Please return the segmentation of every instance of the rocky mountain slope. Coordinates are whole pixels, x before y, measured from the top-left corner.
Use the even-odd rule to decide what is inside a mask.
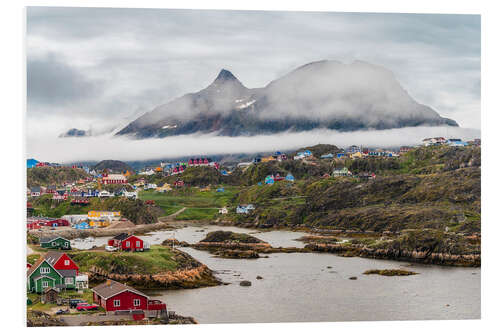
[[[137,138],[162,137],[200,132],[230,136],[251,135],[289,131],[303,131],[318,128],[325,128],[343,131],[350,131],[369,128],[384,129],[417,126],[458,126],[455,121],[442,117],[430,107],[418,103],[404,90],[391,72],[381,67],[358,61],[351,64],[344,64],[334,61],[318,61],[300,67],[262,88],[248,89],[230,72],[223,69],[211,85],[199,92],[187,94],[168,103],[157,107],[124,127],[117,135],[129,135]]]

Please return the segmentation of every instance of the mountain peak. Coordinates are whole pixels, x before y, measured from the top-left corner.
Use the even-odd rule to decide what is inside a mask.
[[[232,80],[236,81],[238,80],[231,72],[225,69],[222,69],[215,80],[215,82],[234,81]]]

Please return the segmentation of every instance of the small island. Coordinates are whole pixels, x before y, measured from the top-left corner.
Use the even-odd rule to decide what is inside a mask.
[[[410,271],[398,269],[372,269],[364,272],[363,274],[367,275],[376,274],[384,276],[405,276],[414,275],[418,274],[418,273]]]

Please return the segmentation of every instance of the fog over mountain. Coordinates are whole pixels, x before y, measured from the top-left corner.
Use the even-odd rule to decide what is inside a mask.
[[[214,133],[225,136],[255,135],[277,133],[287,131],[296,132],[322,128],[343,132],[367,129],[385,129],[422,126],[459,126],[454,120],[441,117],[436,111],[415,101],[404,89],[388,69],[359,60],[347,65],[337,61],[324,60],[304,65],[277,79],[262,88],[250,89],[246,87],[228,70],[223,69],[211,85],[199,92],[187,94],[168,103],[155,108],[124,127],[117,135],[127,135],[136,138],[162,137],[195,133]]]

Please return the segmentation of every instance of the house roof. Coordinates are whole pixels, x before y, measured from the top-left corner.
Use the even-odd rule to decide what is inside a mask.
[[[63,239],[69,242],[69,240],[63,237],[59,236],[55,236],[51,237],[44,237],[40,238],[40,243],[45,243],[50,242],[56,239]],[[50,251],[53,252],[55,251]]]
[[[55,269],[53,266],[57,261],[64,253],[65,252],[52,251],[48,251],[45,255],[40,257],[27,271],[27,275],[28,277],[32,275],[43,262],[47,262],[60,276],[63,276],[62,271],[60,270]],[[36,279],[37,279],[45,275],[37,275]],[[75,274],[76,276],[76,271]]]
[[[30,188],[31,192],[39,192],[41,191],[41,187],[39,186],[35,186]]]
[[[129,234],[125,233],[122,233],[114,237],[112,238],[118,240],[123,240],[129,237]]]
[[[141,292],[131,287],[113,280],[107,280],[107,281],[93,288],[92,291],[100,296],[105,299],[107,299],[113,296],[121,293],[125,291],[129,291],[136,294],[141,295],[147,298],[150,298]]]
[[[55,251],[50,251],[46,253],[45,258],[49,264],[54,265],[61,257],[64,253],[63,252]]]
[[[71,277],[76,276],[76,270],[72,269],[70,270],[59,270],[59,273],[64,277]]]

